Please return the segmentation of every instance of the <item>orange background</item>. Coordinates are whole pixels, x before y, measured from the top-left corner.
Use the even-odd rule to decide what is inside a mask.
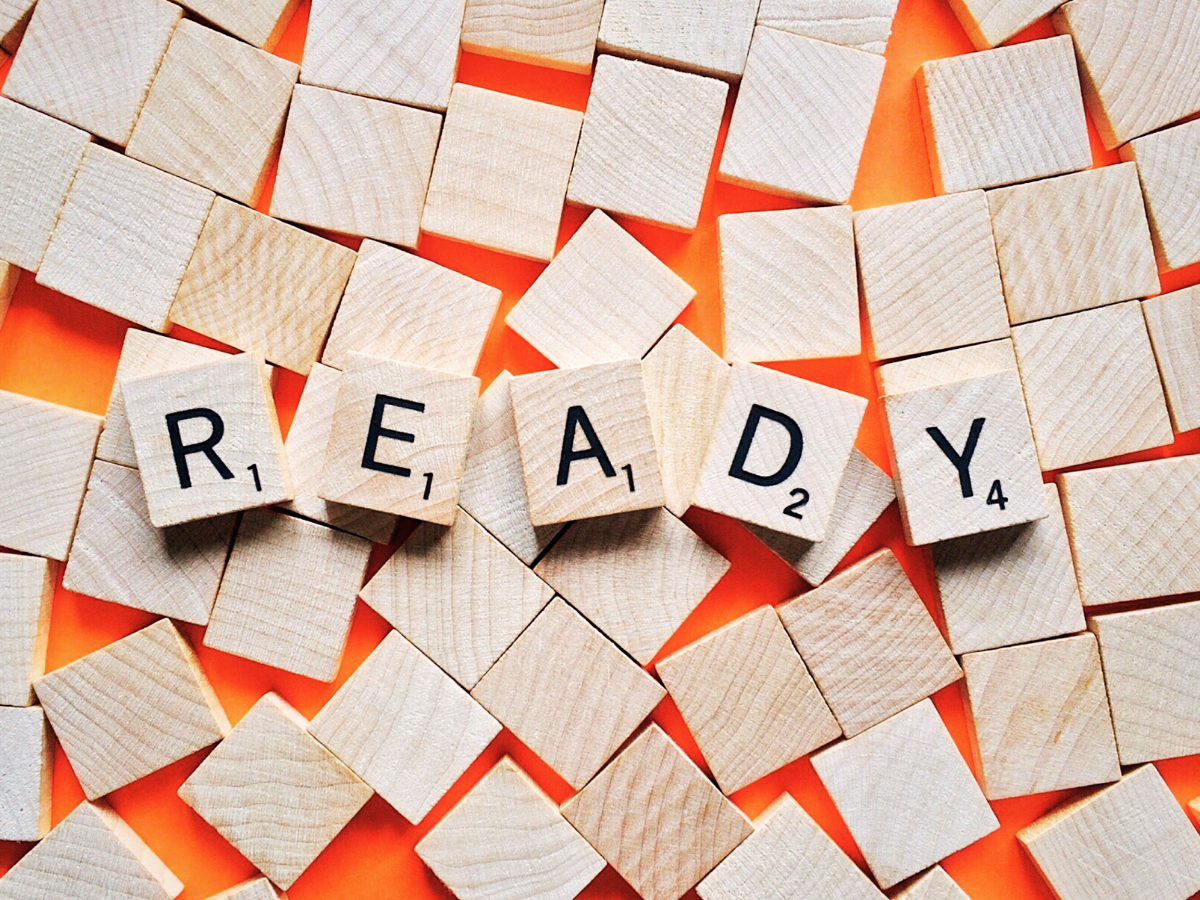
[[[418,827],[410,825],[376,795],[288,893],[295,900],[370,900],[450,897],[413,853],[413,846],[498,759],[510,753],[557,802],[571,795],[569,786],[505,731]],[[42,288],[25,272],[0,333],[0,388],[104,414],[127,324],[120,319]],[[922,62],[972,51],[970,43],[944,0],[901,0],[887,54],[887,65],[851,205],[859,209],[933,196],[933,189],[912,78]],[[204,756],[203,751],[111,795],[111,803],[187,886],[182,900],[205,898],[253,874],[252,867],[178,798],[175,792]],[[797,575],[730,519],[693,509],[684,520],[733,563],[728,573],[663,649],[659,658],[759,605],[780,602],[807,590]],[[697,231],[690,236],[622,220],[622,224],[699,291],[679,320],[716,350],[722,349],[716,222],[719,214],[799,205],[767,194],[709,181]],[[311,718],[387,633],[388,623],[359,601],[343,666],[335,684],[322,684],[205,648],[199,627],[183,626],[231,720],[236,722],[265,691],[275,690]],[[1002,828],[943,863],[973,900],[1053,897],[1015,841],[1015,832],[1069,796],[1070,791],[992,803]],[[502,289],[504,298],[477,371],[485,386],[504,368],[518,374],[549,368],[551,364],[503,325],[503,319],[544,266],[430,236],[421,243],[420,255]],[[64,591],[59,587],[54,602],[47,668],[55,669],[148,624],[153,616]],[[586,106],[590,78],[464,53],[458,78],[465,82],[581,110]],[[790,792],[861,866],[862,858],[808,761],[803,759],[732,795],[733,802],[753,818],[784,791]],[[879,465],[889,468],[870,363],[863,357],[781,364],[778,369],[871,398],[857,445]],[[931,612],[935,607],[929,553],[905,546],[894,504],[849,554],[849,563],[884,545],[893,548]],[[1200,794],[1200,756],[1159,763],[1160,770],[1181,803]],[[84,797],[64,755],[57,750],[52,819],[59,823]],[[956,686],[933,697],[961,752],[970,761],[963,707]],[[702,766],[702,759],[669,697],[652,716]],[[307,25],[309,0],[304,0],[275,53],[299,63]],[[282,426],[288,428],[304,379],[282,371],[275,393]],[[585,898],[636,898],[610,867],[581,896]],[[1121,461],[1200,452],[1199,430],[1182,436],[1171,447],[1135,454]],[[1164,291],[1200,283],[1200,265],[1163,275]],[[580,227],[586,211],[568,207],[560,229],[559,247]],[[31,846],[0,842],[0,874]],[[1103,151],[1090,124],[1095,164],[1116,163],[1116,154]],[[1040,22],[1016,40],[1052,35],[1049,22]],[[394,546],[375,549],[369,575],[388,557]],[[212,341],[176,328],[172,335],[211,345]],[[269,210],[270,182],[258,209]]]

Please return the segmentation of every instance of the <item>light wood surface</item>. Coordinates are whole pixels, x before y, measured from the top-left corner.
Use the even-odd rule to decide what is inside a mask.
[[[0,5],[0,50],[10,55],[15,53],[26,29],[36,0],[4,0]]]
[[[39,706],[27,707],[0,707],[0,758],[5,762],[0,768],[0,841],[40,841],[51,828],[51,789],[53,766],[53,748],[44,713]]]
[[[462,49],[471,52],[576,72],[590,72],[604,0],[522,0],[518,4],[505,0],[467,0],[462,32]]]
[[[16,289],[20,275],[20,269],[12,263],[0,262],[0,325],[2,325],[10,304],[11,299]]]
[[[949,4],[976,49],[985,50],[997,46],[1025,29],[1054,10],[1059,4],[1059,0],[949,0]]]
[[[268,51],[272,51],[299,5],[299,0],[185,0],[180,5],[224,31],[255,47]]]
[[[940,866],[935,866],[914,880],[897,893],[892,895],[892,900],[971,900],[968,896]]]
[[[1000,372],[1018,372],[1016,357],[1011,339],[1006,338],[975,345],[918,356],[889,363],[874,370],[881,395],[885,396],[905,393]]]
[[[762,0],[757,15],[757,24],[856,49],[879,54],[884,53],[892,28],[892,24],[898,5],[898,0],[768,0]]]
[[[267,878],[260,876],[242,882],[209,898],[209,900],[286,900],[285,896],[280,894]]]
[[[1200,288],[1192,287],[1145,300],[1141,304],[1165,394],[1173,428],[1177,433],[1200,427]]]
[[[1200,261],[1200,191],[1198,185],[1200,169],[1200,124],[1190,122],[1141,137],[1119,148],[1122,160],[1136,162],[1158,264],[1161,269],[1175,269]]]
[[[24,707],[36,701],[31,684],[44,674],[50,619],[51,605],[56,579],[56,566],[47,559],[0,552],[0,705]]]
[[[713,5],[700,0],[605,0],[597,44],[601,50],[646,61],[736,80],[742,75],[758,9],[757,0],[735,0]]]

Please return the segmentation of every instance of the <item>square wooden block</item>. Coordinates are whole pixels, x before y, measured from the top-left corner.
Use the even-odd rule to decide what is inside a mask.
[[[841,0],[764,0],[760,4],[756,21],[760,25],[872,53],[884,54],[899,0],[864,0],[849,6]]]
[[[37,696],[88,800],[94,800],[221,740],[229,731],[229,723],[193,651],[169,619],[164,619],[44,676],[34,684]]]
[[[169,328],[168,314],[214,200],[210,191],[92,143],[86,149],[38,271],[37,283],[161,333]]]
[[[548,261],[554,254],[566,191],[583,117],[576,111],[459,83],[454,86],[426,197],[420,228],[428,233],[535,260]]]
[[[271,205],[271,215],[298,223],[416,248],[421,218],[441,126],[441,117],[431,112],[300,84],[293,93]]]
[[[663,688],[564,601],[555,597],[471,691],[471,695],[574,788],[583,788],[665,696]]]
[[[724,308],[724,356],[731,361],[757,362],[857,355],[861,350],[853,221],[849,207],[726,214],[719,218],[721,291]]]
[[[418,824],[498,734],[502,726],[435,664],[397,632],[391,631],[312,721],[309,731],[409,821]]]
[[[1074,52],[1068,38],[1055,37],[924,63],[918,76],[918,92],[934,184],[938,193],[950,193],[1015,183],[1083,169],[1093,164]]]
[[[629,360],[571,369],[556,370],[516,377],[509,383],[531,521],[536,526],[662,506],[664,499],[652,423],[649,415],[641,361]]]
[[[39,706],[13,708],[0,706],[0,840],[26,842],[42,840],[50,829],[53,752],[50,734],[43,711]]]
[[[910,883],[897,893],[892,895],[892,900],[971,900],[968,896],[939,865],[933,867]]]
[[[270,51],[274,48],[299,4],[299,0],[184,0],[181,5],[215,26],[255,47]]]
[[[1141,304],[1161,377],[1174,430],[1180,433],[1200,427],[1200,288],[1193,287],[1145,300]]]
[[[462,32],[462,46],[465,51],[583,73],[590,73],[604,0],[534,0],[516,9],[502,0],[467,0]]]
[[[950,5],[977,50],[986,50],[997,46],[1025,29],[1054,10],[1058,4],[1056,0],[951,0]]]
[[[728,92],[728,85],[716,79],[670,70],[637,61],[602,55],[597,60],[585,117],[567,195],[570,202],[689,232],[696,227]]]
[[[701,0],[682,0],[666,4],[645,0],[605,0],[597,44],[601,50],[709,75],[736,80],[742,76],[755,23],[757,4],[754,0],[733,0],[712,6]]]
[[[867,403],[864,398],[776,371],[746,363],[735,363],[695,495],[694,505],[806,540],[824,540],[836,497]]]
[[[35,702],[32,684],[44,674],[51,606],[56,577],[56,566],[47,559],[0,552],[0,705],[23,707]]]
[[[1121,147],[1119,152],[1123,160],[1136,162],[1159,269],[1175,269],[1200,261],[1200,125],[1193,121],[1141,137]]]
[[[986,196],[979,190],[862,211],[853,217],[863,297],[871,332],[871,358],[883,360],[1009,337],[1009,324]]]
[[[322,499],[446,525],[454,522],[465,456],[479,390],[479,379],[351,352],[340,385],[318,494]]]
[[[261,698],[223,741],[179,788],[179,797],[269,879],[284,889],[289,888],[368,800],[373,790],[307,732],[308,721],[277,695],[271,692]]]

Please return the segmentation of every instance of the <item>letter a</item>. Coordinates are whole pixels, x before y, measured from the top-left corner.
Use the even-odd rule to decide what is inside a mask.
[[[557,486],[563,486],[568,483],[571,463],[587,459],[596,459],[606,477],[615,477],[616,472],[583,407],[577,405],[569,407],[567,413],[557,478]],[[580,451],[573,448],[577,429],[581,431],[588,442],[586,447]]]

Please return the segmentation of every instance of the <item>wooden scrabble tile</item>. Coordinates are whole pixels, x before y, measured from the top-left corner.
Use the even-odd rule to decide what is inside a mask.
[[[635,359],[570,369],[557,370],[516,377],[509,382],[531,522],[536,526],[662,506],[664,499],[652,423],[649,415],[641,362]]]
[[[239,354],[185,368],[131,378],[120,383],[152,524],[159,528],[287,500],[294,496],[270,385],[261,358],[251,354]]]
[[[986,197],[982,191],[972,191],[866,210],[855,214],[854,225],[863,297],[871,331],[871,358],[882,360],[1009,337],[1009,325]]]
[[[832,746],[812,756],[813,766],[865,859],[877,884],[886,889],[999,828],[998,822],[930,700],[924,700],[855,737]]]
[[[506,324],[559,367],[572,367],[643,357],[696,295],[692,288],[601,210],[594,210],[506,317]]]
[[[586,520],[572,524],[536,567],[535,571],[600,629],[642,665],[646,665],[728,570],[731,564],[666,509],[659,508]]]
[[[334,680],[341,663],[357,593],[363,579],[371,547],[367,540],[272,510],[255,510],[243,516],[204,639],[205,646],[325,682]]]
[[[587,839],[644,900],[677,900],[754,831],[749,820],[710,783],[696,766],[656,724],[652,724],[576,796],[561,807],[565,818]]]
[[[277,694],[269,693],[261,698],[223,741],[179,788],[179,796],[271,881],[287,890],[368,800],[374,792],[306,731],[309,723]]]
[[[128,155],[251,206],[258,202],[269,169],[278,155],[285,117],[300,66],[186,19],[175,30],[125,149]]]
[[[757,24],[856,49],[879,54],[884,54],[899,0],[866,0],[849,5],[841,0],[762,0],[757,15]]]
[[[454,521],[465,456],[479,390],[478,379],[352,352],[348,357],[338,394],[319,494],[324,499],[445,525]]]
[[[38,4],[3,86],[4,96],[79,127],[121,147],[127,142],[175,27],[182,17],[182,9],[166,0],[97,0],[85,4],[75,0],[51,0]]]
[[[936,192],[950,193],[1015,183],[1088,168],[1092,160],[1075,58],[1069,39],[1056,37],[923,63],[918,78],[918,94]]]
[[[1003,43],[1053,11],[1058,4],[1057,0],[951,0],[950,5],[976,49],[987,50]]]
[[[34,707],[0,707],[0,841],[39,841],[50,831],[50,810],[53,753],[50,735],[42,708]]]
[[[744,900],[748,898],[790,898],[794,900],[825,900],[831,896],[846,900],[883,900],[884,896],[790,795],[784,793],[754,821],[754,832],[695,887],[700,900]]]
[[[298,223],[415,248],[442,120],[432,112],[300,84],[293,93],[271,205],[271,215]]]
[[[651,0],[605,0],[597,44],[601,50],[652,62],[735,80],[743,74],[758,7],[755,0],[735,0],[714,6],[699,0],[675,0],[669,3],[656,3]]]
[[[361,591],[363,600],[469,691],[553,597],[554,591],[465,512],[460,512],[450,528],[423,522]]]
[[[567,196],[570,202],[689,232],[696,227],[729,87],[722,81],[601,54],[597,61]]]
[[[36,276],[39,284],[159,332],[169,329],[168,314],[214,199],[212,192],[95,144],[88,144]]]
[[[1200,337],[1200,289],[1193,287],[1145,300],[1141,304],[1165,393],[1173,427],[1178,433],[1200,427]]]
[[[886,547],[841,573],[825,584],[778,608],[780,618],[846,736],[853,737],[958,680],[963,675],[936,626],[894,555]]]
[[[462,46],[465,51],[583,73],[590,73],[604,0],[534,0],[515,7],[499,0],[467,0],[462,32]]]
[[[183,884],[108,804],[83,802],[0,879],[0,897],[4,900],[27,900],[31,898],[76,897],[86,896],[91,900],[172,900],[183,892]]]
[[[181,5],[208,22],[253,46],[269,51],[273,49],[289,22],[298,5],[298,0],[209,0],[185,0]]]
[[[698,506],[810,541],[824,540],[836,497],[867,403],[864,398],[773,370],[746,363],[735,363],[693,502]]]
[[[324,364],[345,369],[351,350],[465,376],[473,375],[501,298],[500,290],[410,253],[369,240],[362,243],[322,357]]]
[[[44,676],[34,684],[37,696],[87,798],[94,800],[215,743],[229,732],[229,723],[193,651],[169,619],[164,619]]]
[[[94,463],[62,584],[67,590],[198,625],[206,625],[220,584],[236,522],[232,515],[203,519],[163,529],[152,525],[141,479],[137,470],[98,460]]]
[[[0,390],[0,446],[4,447],[4,463],[0,468],[0,546],[61,561],[66,559],[75,529],[92,462],[92,457],[103,421],[99,416]]]
[[[51,606],[55,586],[56,566],[44,558],[0,553],[0,705],[24,707],[34,702],[33,682],[44,674]]]
[[[1017,837],[1056,896],[1066,900],[1086,900],[1094,897],[1184,900],[1200,889],[1200,838],[1155,767],[1148,764],[1128,773],[1116,784],[1060,806],[1017,833]]]
[[[754,36],[719,168],[719,177],[725,181],[819,203],[847,203],[854,182],[885,65],[879,55],[759,25]]]
[[[897,893],[892,895],[892,900],[971,900],[968,896],[940,866],[935,866],[914,880]]]
[[[471,695],[519,739],[576,789],[585,786],[666,694],[662,687],[560,598],[554,598],[472,690]]]
[[[12,297],[16,289],[20,274],[19,267],[7,262],[0,262],[0,325],[2,325]]]
[[[727,359],[748,362],[856,355],[862,350],[858,311],[858,290],[852,217],[848,206],[728,214],[719,217],[721,290],[724,307],[724,354]]]
[[[355,253],[345,247],[218,197],[201,233],[170,312],[170,321],[240,349],[258,352],[269,361],[305,375],[316,361],[355,261]]]
[[[1141,137],[1121,147],[1119,151],[1123,160],[1136,162],[1159,269],[1174,269],[1200,261],[1200,191],[1197,187],[1197,175],[1200,171],[1200,124],[1190,122]]]
[[[987,194],[1010,321],[1015,324],[1159,293],[1159,281],[1136,170],[1133,164],[1121,164],[992,191]]]
[[[1194,602],[1143,610],[1099,615],[1089,619],[1089,626],[1098,638],[1120,757],[1123,766],[1200,752],[1200,725],[1194,712],[1200,702],[1200,654],[1193,638],[1200,620],[1200,603]]]
[[[572,900],[605,866],[604,860],[568,823],[548,796],[506,755],[416,846],[417,855],[459,900]]]
[[[502,729],[499,723],[435,664],[397,632],[391,632],[312,721],[309,731],[409,821],[418,824]]]
[[[218,894],[212,896],[209,900],[287,900],[277,890],[267,878],[260,876],[242,882]]]
[[[424,232],[536,260],[548,261],[554,254],[563,204],[583,117],[576,111],[459,83],[453,87],[420,224]]]
[[[0,6],[0,50],[10,55],[15,53],[26,29],[34,6],[34,0],[5,0]]]
[[[1010,339],[1000,339],[984,343],[919,356],[889,363],[876,369],[877,385],[882,396],[895,395],[923,389],[936,385],[949,384],[998,372],[1018,372],[1014,347]]]
[[[757,609],[660,661],[655,668],[695,739],[719,787],[728,795],[842,735],[841,731],[773,609],[768,606]]]

